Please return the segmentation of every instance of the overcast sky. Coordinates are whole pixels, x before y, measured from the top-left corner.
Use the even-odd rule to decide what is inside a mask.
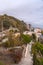
[[[43,0],[0,0],[0,14],[6,14],[11,15],[25,21],[25,22],[30,23],[35,26],[38,27],[38,26],[43,28]]]

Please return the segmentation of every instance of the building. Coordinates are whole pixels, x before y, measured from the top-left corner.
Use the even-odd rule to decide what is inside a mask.
[[[35,28],[34,31],[36,33],[41,33],[41,29],[39,28]]]
[[[34,32],[36,36],[36,41],[39,41],[40,36],[42,35],[41,30],[40,28],[36,28],[35,27]]]
[[[31,37],[33,33],[34,35],[34,32],[30,31],[26,31],[22,33],[25,35],[30,35]]]

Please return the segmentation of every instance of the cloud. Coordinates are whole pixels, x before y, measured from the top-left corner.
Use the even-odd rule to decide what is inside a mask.
[[[0,0],[0,14],[8,13],[6,14],[14,16],[22,20],[23,19],[26,23],[30,23],[35,26],[43,27],[43,0]]]

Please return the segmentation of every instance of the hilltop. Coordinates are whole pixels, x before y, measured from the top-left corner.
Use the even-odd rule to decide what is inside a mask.
[[[9,28],[11,26],[17,28],[21,31],[23,31],[27,30],[26,23],[23,22],[25,21],[22,21],[14,17],[10,16],[6,14],[2,15],[0,15],[0,31],[2,29],[2,25],[4,30]],[[2,24],[2,22],[3,22],[3,23]]]

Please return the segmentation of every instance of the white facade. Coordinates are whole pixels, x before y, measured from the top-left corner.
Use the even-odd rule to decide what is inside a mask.
[[[35,30],[34,28],[34,32],[37,33],[41,33],[41,29],[40,28],[36,28]]]
[[[41,33],[41,29],[40,28],[36,28],[35,30],[34,28],[34,32],[36,36],[36,40],[37,42],[39,38],[42,34]]]
[[[22,33],[25,35],[28,35],[33,36],[31,35],[35,32],[30,31],[26,31]]]

